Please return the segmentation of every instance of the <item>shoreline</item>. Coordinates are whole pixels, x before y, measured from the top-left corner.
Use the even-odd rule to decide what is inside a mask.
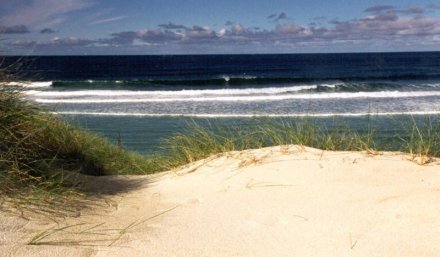
[[[0,249],[13,256],[187,256],[354,256],[434,256],[440,254],[440,248],[435,243],[440,237],[439,222],[436,216],[440,207],[440,193],[439,158],[433,158],[426,165],[420,165],[407,154],[396,152],[380,152],[369,154],[365,152],[327,151],[297,146],[277,146],[265,148],[218,154],[190,164],[181,169],[152,175],[93,177],[89,180],[89,185],[97,190],[109,190],[108,207],[85,212],[79,217],[71,217],[59,222],[36,220],[26,221],[20,218],[8,216],[2,219]],[[36,235],[49,229],[61,229],[35,241],[36,245],[25,245]],[[134,187],[127,190],[127,183]]]

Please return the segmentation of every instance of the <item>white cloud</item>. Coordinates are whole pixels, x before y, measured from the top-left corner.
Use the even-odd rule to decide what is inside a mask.
[[[227,30],[223,28],[221,29],[217,32],[217,36],[220,37],[222,37],[226,34]]]
[[[394,12],[378,12],[378,10],[389,8],[385,6],[380,6],[371,9],[377,12],[355,20],[343,21],[335,21],[328,27],[318,27],[311,25],[303,25],[291,22],[278,24],[271,30],[254,30],[237,23],[233,24],[228,28],[223,28],[217,31],[207,27],[199,26],[185,27],[183,31],[168,30],[169,26],[160,26],[156,29],[149,29],[137,31],[127,31],[114,34],[105,42],[118,45],[131,45],[136,39],[145,42],[165,45],[169,44],[218,45],[237,45],[243,43],[252,43],[268,45],[320,45],[325,44],[329,45],[340,44],[370,44],[380,42],[396,43],[407,42],[412,45],[417,44],[418,41],[437,43],[433,38],[440,35],[440,19],[428,17],[401,16]]]

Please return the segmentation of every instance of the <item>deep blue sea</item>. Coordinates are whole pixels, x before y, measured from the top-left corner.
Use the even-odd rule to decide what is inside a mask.
[[[53,56],[7,57],[3,65],[19,60],[20,77],[26,96],[80,126],[102,134],[113,140],[120,134],[123,144],[128,148],[147,153],[158,150],[160,140],[181,129],[190,118],[204,122],[224,122],[252,126],[256,117],[267,117],[275,119],[297,119],[304,116],[311,117],[327,126],[337,119],[342,119],[353,127],[361,129],[370,124],[372,117],[384,132],[394,131],[394,124],[404,119],[426,116],[438,117],[440,113],[440,52],[419,52],[411,53],[302,54],[264,55],[199,55],[135,56]]]

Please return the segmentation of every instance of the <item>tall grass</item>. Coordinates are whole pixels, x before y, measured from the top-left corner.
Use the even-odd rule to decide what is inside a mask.
[[[51,115],[32,103],[24,99],[18,90],[9,86],[4,83],[0,83],[0,196],[17,206],[24,208],[30,206],[47,206],[47,210],[53,209],[53,205],[65,205],[68,200],[75,200],[84,193],[77,181],[73,179],[77,173],[92,175],[133,174],[145,174],[157,171],[159,169],[154,159],[148,159],[138,154],[126,151],[119,147],[111,144],[104,138],[75,128]]]
[[[247,127],[230,125],[229,126],[223,125],[201,124],[190,120],[184,130],[164,140],[163,147],[164,157],[161,161],[166,161],[166,168],[172,168],[205,158],[214,154],[232,151],[237,151],[249,149],[256,149],[270,146],[295,144],[328,150],[348,150],[352,151],[376,149],[373,137],[374,133],[360,134],[343,124],[331,129],[318,126],[307,118],[294,121],[263,119],[258,120],[257,124],[251,127]]]
[[[365,130],[354,130],[344,123],[340,122],[329,127],[317,124],[309,118],[289,120],[260,119],[256,121],[256,125],[249,127],[229,125],[221,125],[204,124],[190,120],[184,130],[164,140],[163,147],[163,154],[161,162],[166,164],[164,169],[171,169],[219,153],[281,145],[302,145],[326,150],[343,151],[364,151],[370,154],[376,154],[381,151],[400,151],[409,153],[413,156],[428,160],[432,157],[440,157],[440,122],[427,119],[422,122],[417,122],[413,119],[411,124],[403,124],[399,134],[382,137],[381,133],[386,132],[375,129],[371,120]]]
[[[440,157],[440,126],[439,122],[433,122],[428,116],[422,124],[418,124],[413,118],[413,123],[410,131],[406,137],[402,139],[403,143],[403,150],[409,153],[415,158],[417,157],[420,164],[423,164],[430,161],[430,157]]]

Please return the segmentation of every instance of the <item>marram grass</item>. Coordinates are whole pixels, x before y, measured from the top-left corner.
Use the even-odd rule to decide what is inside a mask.
[[[421,163],[425,163],[432,157],[440,157],[440,121],[434,122],[428,116],[425,120],[417,122],[413,119],[411,123],[402,123],[399,134],[380,137],[381,132],[369,125],[364,131],[357,131],[352,129],[340,121],[335,125],[328,128],[317,124],[309,118],[292,120],[274,119],[258,119],[257,124],[249,128],[230,125],[219,125],[203,124],[193,121],[189,121],[186,128],[181,132],[175,134],[163,142],[163,151],[162,162],[166,168],[170,169],[220,153],[227,152],[281,145],[302,145],[325,150],[340,151],[364,151],[370,154],[376,154],[382,151],[399,151],[408,153],[415,158],[418,157],[426,159]]]
[[[360,135],[344,126],[342,128],[329,130],[324,128],[320,128],[308,119],[304,119],[292,121],[280,120],[260,119],[257,125],[247,128],[243,127],[202,125],[193,121],[189,121],[186,128],[183,132],[177,133],[164,141],[164,148],[163,152],[168,156],[164,158],[167,163],[167,167],[171,168],[182,165],[205,158],[211,155],[226,152],[260,148],[281,145],[291,145],[291,144],[308,146],[328,150],[366,150],[373,146],[372,140],[370,136]]]
[[[56,209],[53,205],[64,205],[71,200],[73,201],[85,193],[73,176],[78,173],[90,175],[145,174],[159,170],[153,159],[149,159],[111,144],[105,138],[77,129],[42,110],[22,97],[15,89],[3,84],[0,88],[0,197],[15,206],[23,208],[33,208],[32,206],[47,206],[47,210]]]

